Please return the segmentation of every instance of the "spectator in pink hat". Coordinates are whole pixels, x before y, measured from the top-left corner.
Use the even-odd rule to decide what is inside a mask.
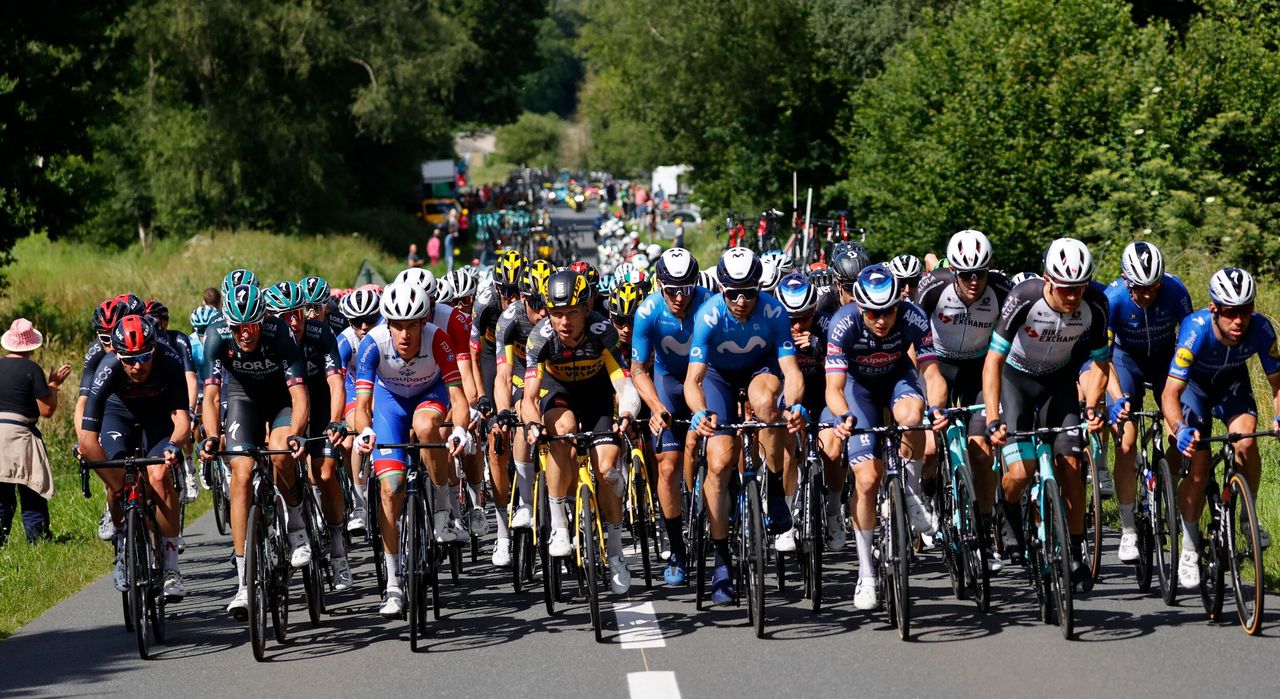
[[[54,494],[54,480],[37,422],[40,417],[50,418],[57,408],[59,388],[69,375],[72,368],[66,364],[51,372],[47,379],[39,366],[29,356],[42,345],[42,336],[26,318],[18,318],[0,338],[0,345],[8,354],[0,359],[0,547],[6,543],[19,500],[21,501],[23,525],[29,542],[50,537],[48,501]]]

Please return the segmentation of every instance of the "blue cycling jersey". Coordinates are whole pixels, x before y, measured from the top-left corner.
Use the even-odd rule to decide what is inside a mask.
[[[912,367],[912,361],[907,348],[914,346],[916,353],[916,362],[921,365],[936,359],[929,319],[919,307],[909,301],[900,301],[894,325],[884,337],[879,337],[865,324],[863,314],[857,304],[848,304],[837,311],[830,321],[827,346],[826,373],[847,372],[857,378],[875,380],[897,375],[899,367]]]
[[[198,377],[198,384],[202,389],[204,381],[207,377],[204,359],[204,342],[203,335],[194,332],[189,335],[189,346],[194,368]]]
[[[690,301],[689,309],[683,320],[674,316],[661,292],[651,293],[637,308],[630,355],[632,361],[643,363],[653,360],[655,373],[683,377],[686,373],[697,311],[711,295],[711,291],[697,286]]]
[[[788,315],[784,306],[770,294],[761,293],[753,310],[746,320],[740,322],[732,315],[722,294],[713,295],[697,309],[689,354],[689,363],[707,364],[719,370],[734,372],[759,369],[772,359],[795,356],[795,347],[790,332]]]
[[[1280,371],[1280,349],[1277,345],[1276,333],[1270,320],[1261,313],[1254,312],[1247,331],[1239,343],[1229,347],[1218,339],[1213,327],[1214,319],[1208,309],[1202,309],[1190,315],[1181,323],[1175,354],[1169,366],[1168,377],[1184,382],[1191,381],[1210,386],[1224,373],[1244,365],[1251,356],[1258,355],[1265,373],[1269,375]]]
[[[1193,312],[1191,297],[1183,283],[1174,275],[1166,274],[1153,303],[1145,309],[1135,303],[1123,279],[1116,279],[1105,289],[1109,305],[1109,328],[1113,335],[1114,346],[1123,350],[1141,363],[1150,360],[1166,364],[1173,350],[1173,344],[1181,321]]]

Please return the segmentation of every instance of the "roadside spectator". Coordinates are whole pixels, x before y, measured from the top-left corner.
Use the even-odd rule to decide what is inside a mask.
[[[459,237],[455,227],[451,227],[444,239],[444,255],[446,263],[446,271],[452,271],[454,262],[455,250]]]
[[[446,225],[448,234],[452,234],[456,236],[460,229],[460,211],[456,208],[450,208],[446,218]]]
[[[221,303],[222,299],[220,290],[215,287],[209,287],[204,290],[203,295],[203,301],[204,305],[219,310],[221,309]]]
[[[427,244],[427,252],[429,263],[433,266],[438,263],[442,255],[442,231],[440,227],[436,227],[430,239]]]
[[[662,204],[665,200],[665,193],[660,183],[656,188],[653,193],[653,199],[656,204]]]
[[[418,255],[417,246],[415,243],[410,243],[406,263],[409,268],[421,267],[423,264],[423,259]]]
[[[643,218],[647,214],[648,210],[649,195],[643,186],[636,185],[634,200],[635,206],[632,218],[637,219]]]
[[[10,354],[0,359],[0,547],[6,542],[20,499],[24,529],[29,542],[51,538],[48,503],[54,494],[53,476],[37,422],[40,417],[51,417],[57,409],[59,388],[69,375],[72,368],[66,363],[51,372],[47,380],[41,367],[29,358],[42,344],[42,336],[26,318],[18,318],[0,338],[0,346]]]

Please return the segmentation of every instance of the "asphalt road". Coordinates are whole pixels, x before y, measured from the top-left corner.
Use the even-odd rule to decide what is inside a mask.
[[[1166,607],[1155,593],[1140,594],[1129,571],[1115,563],[1116,532],[1109,532],[1103,578],[1090,595],[1077,599],[1077,641],[1063,641],[1057,628],[1040,624],[1034,600],[1020,572],[997,577],[992,613],[980,617],[971,602],[955,600],[936,553],[918,556],[912,579],[913,641],[902,643],[882,613],[855,611],[851,599],[857,571],[851,546],[829,557],[825,610],[811,614],[794,583],[785,593],[769,588],[766,638],[755,639],[743,607],[696,612],[690,588],[645,590],[633,560],[637,580],[630,595],[606,600],[606,643],[595,643],[581,598],[572,598],[557,617],[546,616],[539,587],[515,596],[505,576],[487,565],[487,550],[457,586],[444,585],[444,618],[432,624],[424,652],[410,653],[406,624],[378,618],[373,568],[368,548],[355,549],[356,589],[329,595],[330,614],[319,628],[309,627],[296,583],[289,644],[269,642],[266,663],[252,660],[246,625],[233,622],[223,611],[234,587],[227,538],[218,536],[209,515],[189,527],[183,565],[190,597],[169,609],[168,641],[150,662],[138,659],[132,634],[124,632],[118,595],[106,576],[0,643],[0,697],[92,695],[151,696],[389,696],[446,692],[450,697],[564,696],[602,697],[841,696],[991,696],[995,694],[1101,696],[1271,695],[1279,681],[1280,617],[1272,595],[1261,638],[1247,638],[1236,624],[1207,623],[1197,598],[1183,595],[1176,607]]]

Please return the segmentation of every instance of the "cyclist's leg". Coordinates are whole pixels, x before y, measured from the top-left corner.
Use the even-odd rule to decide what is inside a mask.
[[[721,603],[731,597],[732,585],[729,572],[732,559],[729,542],[729,483],[739,461],[738,441],[731,430],[720,429],[708,440],[706,449],[707,475],[703,488],[707,503],[707,518],[716,571],[713,575],[713,598],[719,597]],[[712,366],[708,367],[703,387],[708,411],[716,413],[719,425],[734,422],[739,418],[737,399],[738,384],[730,381]]]
[[[686,474],[692,463],[692,456],[687,454],[689,445],[694,443],[687,426],[671,425],[654,437],[652,441],[658,467],[657,490],[660,508],[671,551],[677,562],[687,561],[687,552],[684,544],[682,515],[681,478],[685,478],[688,483],[693,482]],[[659,398],[672,420],[689,419],[689,412],[684,399],[682,381],[661,371],[655,371],[654,378]]]
[[[1037,467],[1034,444],[1030,439],[1008,441],[1003,448],[1005,470],[1000,480],[1004,493],[1003,506],[1008,535],[1013,540],[1007,542],[1007,548],[1012,548],[1012,557],[1020,557],[1020,547],[1026,543],[1022,541],[1022,526],[1021,501]],[[1036,427],[1036,407],[1042,399],[1043,387],[1040,379],[1020,371],[1006,363],[1003,368],[1001,404],[1002,414],[1010,432],[1030,430]]]
[[[786,429],[766,429],[759,432],[759,441],[766,465],[771,475],[771,479],[779,478],[785,494],[788,498],[794,496],[798,481],[798,473],[791,450],[788,446],[790,441]],[[782,412],[779,402],[782,392],[782,380],[776,375],[766,371],[752,377],[748,386],[748,401],[756,419],[762,422],[775,422],[783,419]]]
[[[433,515],[437,541],[447,542],[456,540],[459,536],[456,508],[457,499],[454,495],[456,491],[457,475],[447,451],[440,449],[422,449],[419,455],[427,470],[433,493]],[[413,434],[422,442],[446,442],[450,429],[440,427],[449,411],[449,402],[447,390],[443,383],[437,383],[413,401],[414,405],[411,420]]]
[[[1114,484],[1121,525],[1120,553],[1122,562],[1136,559],[1137,549],[1136,523],[1134,514],[1137,489],[1135,466],[1137,458],[1137,427],[1135,421],[1127,421],[1110,426],[1115,446],[1114,467]],[[1144,373],[1131,356],[1117,347],[1113,351],[1107,398],[1109,412],[1114,401],[1111,397],[1112,389],[1128,397],[1130,412],[1142,410],[1145,397]],[[1161,391],[1157,388],[1157,397]]]
[[[561,440],[548,443],[548,461],[545,465],[550,521],[556,552],[564,551],[560,544],[567,544],[569,492],[576,476],[576,464],[572,446],[568,441]],[[544,383],[549,383],[547,393],[540,398],[544,425],[550,435],[566,435],[578,430],[578,419],[571,409],[567,390],[557,382],[544,379]]]
[[[253,499],[252,486],[253,459],[246,456],[227,459],[230,472],[229,492],[230,504],[230,522],[238,585],[236,599],[245,588],[244,571],[244,556],[248,514]],[[246,395],[227,396],[224,411],[224,427],[225,449],[229,451],[246,451],[260,445],[265,437],[266,421],[262,419],[254,403]],[[233,427],[229,433],[225,428],[229,425]]]
[[[1065,508],[1073,561],[1073,579],[1089,577],[1089,567],[1083,563],[1086,500],[1083,471],[1085,463],[1085,439],[1077,430],[1055,434],[1052,445],[1054,473]],[[1078,394],[1073,385],[1071,391],[1063,388],[1051,393],[1043,403],[1039,412],[1040,425],[1070,427],[1079,425],[1081,420]],[[1045,380],[1048,386],[1072,386],[1070,379],[1078,375],[1074,370],[1069,378],[1060,373]]]
[[[1248,433],[1257,430],[1257,408],[1248,373],[1243,369],[1236,371],[1226,380],[1221,382],[1223,386],[1220,390],[1221,397],[1213,408],[1213,415],[1226,424],[1228,433]],[[1261,464],[1256,439],[1251,438],[1237,440],[1233,445],[1236,453],[1236,468],[1244,476],[1256,498],[1260,485]]]
[[[372,473],[379,485],[378,522],[370,524],[379,527],[388,577],[388,587],[399,587],[398,567],[399,537],[398,521],[403,505],[405,494],[407,457],[404,450],[375,448],[372,454]],[[403,399],[387,391],[380,385],[374,385],[374,403],[371,426],[377,436],[378,441],[384,443],[400,443],[408,440],[412,419],[412,411],[417,402],[411,399]]]
[[[875,565],[873,551],[873,535],[877,520],[876,507],[879,488],[885,470],[883,461],[877,458],[880,436],[871,434],[854,434],[847,440],[846,454],[854,480],[849,504],[858,554],[860,579],[871,579],[875,577]],[[879,427],[882,423],[884,401],[877,401],[869,388],[850,375],[845,388],[846,400],[850,411],[855,418],[855,428],[868,428]]]
[[[366,526],[365,519],[367,515],[366,484],[364,477],[362,460],[354,451],[354,435],[350,435],[341,442],[341,447],[343,455],[343,461],[349,470],[351,486],[350,496],[352,504],[351,511],[348,515],[347,527],[349,531],[358,530]],[[349,400],[344,408],[344,420],[349,430],[354,429],[354,422],[352,417],[355,407],[353,391],[348,393]]]

